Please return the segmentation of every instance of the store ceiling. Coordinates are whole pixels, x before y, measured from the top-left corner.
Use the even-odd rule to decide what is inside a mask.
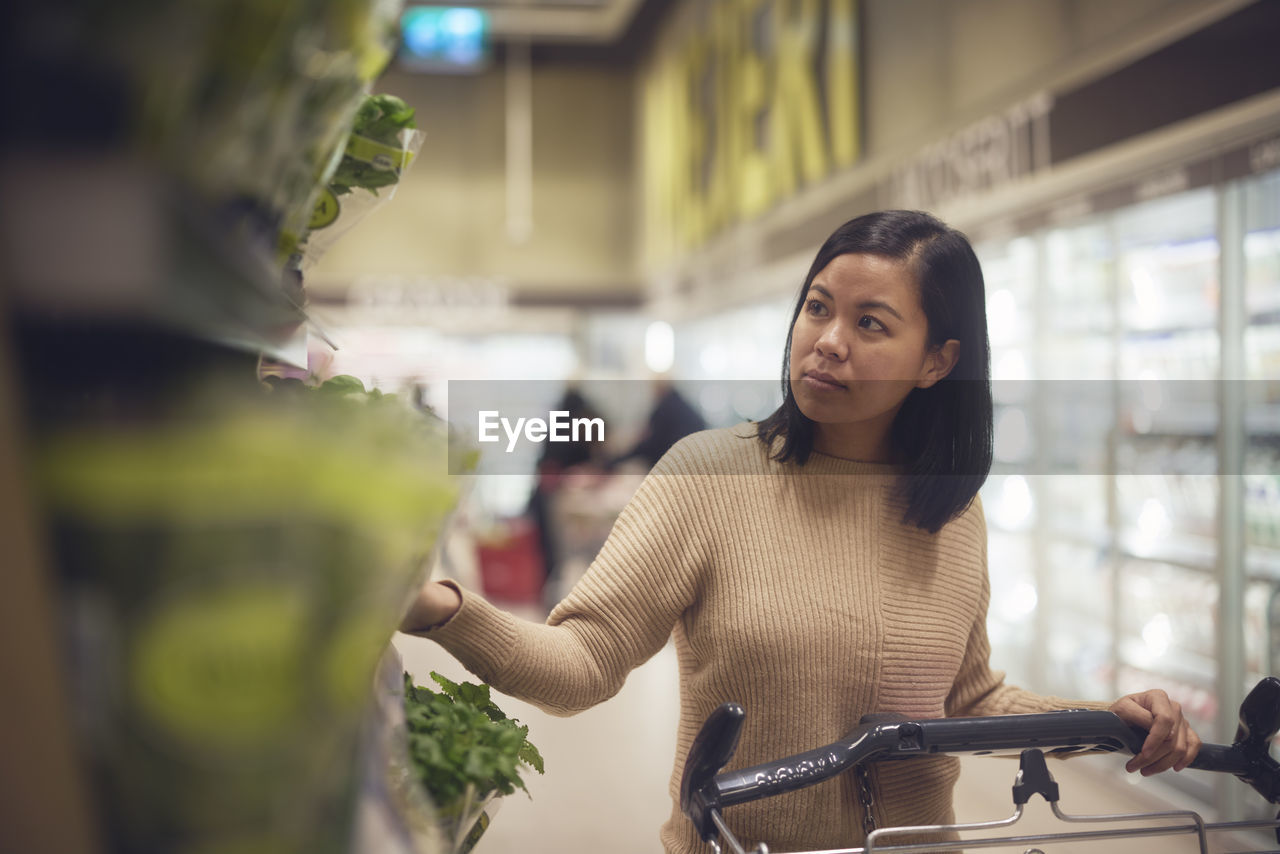
[[[623,37],[645,0],[481,0],[465,4],[489,12],[491,37],[496,41],[508,41],[525,38],[537,43],[577,44],[605,44],[614,42]]]

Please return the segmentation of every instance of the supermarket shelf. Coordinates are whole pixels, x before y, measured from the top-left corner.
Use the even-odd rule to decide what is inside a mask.
[[[0,178],[6,186],[6,206],[0,217],[0,246],[4,246],[16,313],[76,321],[129,322],[154,326],[290,362],[297,359],[296,332],[308,320],[299,304],[285,292],[280,273],[265,250],[253,251],[211,213],[148,167],[131,160],[97,157],[77,161],[73,158],[50,161],[19,157],[0,164]]]
[[[987,526],[989,534],[993,534],[1010,537],[1031,537],[1034,528],[1025,526],[1017,527],[1002,524],[997,520],[988,515],[987,522]]]
[[[1263,325],[1280,323],[1280,281],[1273,279],[1251,282],[1246,297],[1247,304],[1246,308],[1249,324],[1254,325]]]
[[[1186,335],[1196,335],[1216,331],[1216,327],[1199,319],[1193,321],[1177,321],[1147,326],[1134,324],[1123,326],[1122,346],[1141,345],[1146,342],[1173,339]]]
[[[1072,633],[1081,637],[1109,635],[1111,625],[1109,611],[1098,603],[1089,604],[1059,598],[1054,601],[1055,618],[1063,616],[1062,625],[1070,625]]]
[[[1152,415],[1149,428],[1139,432],[1131,430],[1121,433],[1124,441],[1137,441],[1173,437],[1202,439],[1207,442],[1216,442],[1219,423],[1218,409],[1214,406],[1206,406],[1199,408],[1178,408],[1168,407]],[[1244,415],[1246,433],[1256,436],[1269,436],[1280,435],[1280,404],[1246,405]],[[1122,406],[1122,413],[1126,411]]]
[[[1245,429],[1251,438],[1270,437],[1280,436],[1280,404],[1247,404],[1244,413]]]
[[[1101,322],[1095,319],[1091,315],[1077,316],[1071,313],[1072,306],[1061,305],[1055,307],[1059,313],[1055,317],[1054,327],[1045,339],[1045,344],[1078,348],[1080,353],[1091,353],[1102,347],[1109,347],[1114,330],[1110,319]]]
[[[1174,535],[1155,541],[1146,540],[1131,532],[1121,532],[1118,539],[1120,556],[1133,559],[1165,563],[1189,570],[1210,573],[1215,571],[1217,562],[1217,544],[1211,539],[1186,535]]]
[[[1188,411],[1166,410],[1153,414],[1149,426],[1140,431],[1130,429],[1121,433],[1121,441],[1130,442],[1169,438],[1198,439],[1210,444],[1216,441],[1218,418],[1216,410],[1207,409],[1200,411]],[[1134,414],[1132,409],[1127,410],[1121,407],[1121,416]]]
[[[1141,654],[1141,642],[1134,640],[1123,640],[1118,646],[1118,658],[1121,663],[1137,670],[1168,677],[1193,687],[1212,692],[1217,690],[1215,675],[1215,663],[1211,658],[1181,649],[1172,649],[1156,661],[1149,660]]]
[[[1050,524],[1045,531],[1047,539],[1095,549],[1100,552],[1104,552],[1112,548],[1112,537],[1106,530],[1090,530],[1079,528],[1065,528]]]
[[[1247,577],[1252,580],[1275,581],[1280,581],[1280,549],[1250,544],[1246,547],[1244,563]]]

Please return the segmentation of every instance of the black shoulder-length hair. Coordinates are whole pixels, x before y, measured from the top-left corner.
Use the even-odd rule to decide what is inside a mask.
[[[781,438],[772,458],[804,465],[813,449],[814,424],[800,412],[791,389],[789,365],[794,326],[814,277],[839,255],[873,254],[903,261],[914,273],[928,326],[928,345],[935,349],[951,338],[959,342],[959,358],[950,374],[930,387],[912,389],[892,424],[891,439],[906,465],[900,488],[907,504],[904,521],[934,533],[967,508],[990,472],[993,453],[993,409],[990,381],[990,361],[983,277],[980,264],[967,238],[929,214],[915,211],[890,210],[860,216],[838,227],[820,248],[801,287],[787,337],[782,370],[783,404],[757,426],[757,437],[772,449]]]

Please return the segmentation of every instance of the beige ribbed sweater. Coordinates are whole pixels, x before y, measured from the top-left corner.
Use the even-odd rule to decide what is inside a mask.
[[[894,468],[813,454],[804,467],[772,461],[750,425],[699,433],[679,443],[644,480],[584,577],[542,625],[516,619],[467,591],[460,611],[444,626],[422,634],[442,644],[475,674],[501,691],[558,714],[574,714],[616,694],[630,670],[654,655],[673,634],[679,660],[681,717],[670,791],[676,801],[685,753],[706,716],[721,702],[736,701],[746,708],[745,726],[731,769],[761,763],[833,742],[855,727],[863,714],[893,712],[919,717],[1035,712],[1084,705],[1035,695],[1007,685],[988,667],[986,529],[979,501],[935,535],[901,523],[904,506],[892,493]],[[776,852],[862,845],[864,823],[852,773],[803,790],[727,809],[725,818],[743,842],[766,842]],[[874,812],[879,826],[949,822],[958,762],[948,756],[873,765]],[[660,836],[668,853],[690,854],[707,850],[676,805]]]

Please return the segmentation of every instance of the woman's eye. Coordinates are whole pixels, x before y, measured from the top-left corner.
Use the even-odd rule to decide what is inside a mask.
[[[877,319],[869,315],[863,315],[859,321],[859,327],[873,331],[883,331],[885,328]]]
[[[806,307],[809,314],[820,315],[826,312],[826,307],[823,303],[816,299],[812,299],[808,301]]]

